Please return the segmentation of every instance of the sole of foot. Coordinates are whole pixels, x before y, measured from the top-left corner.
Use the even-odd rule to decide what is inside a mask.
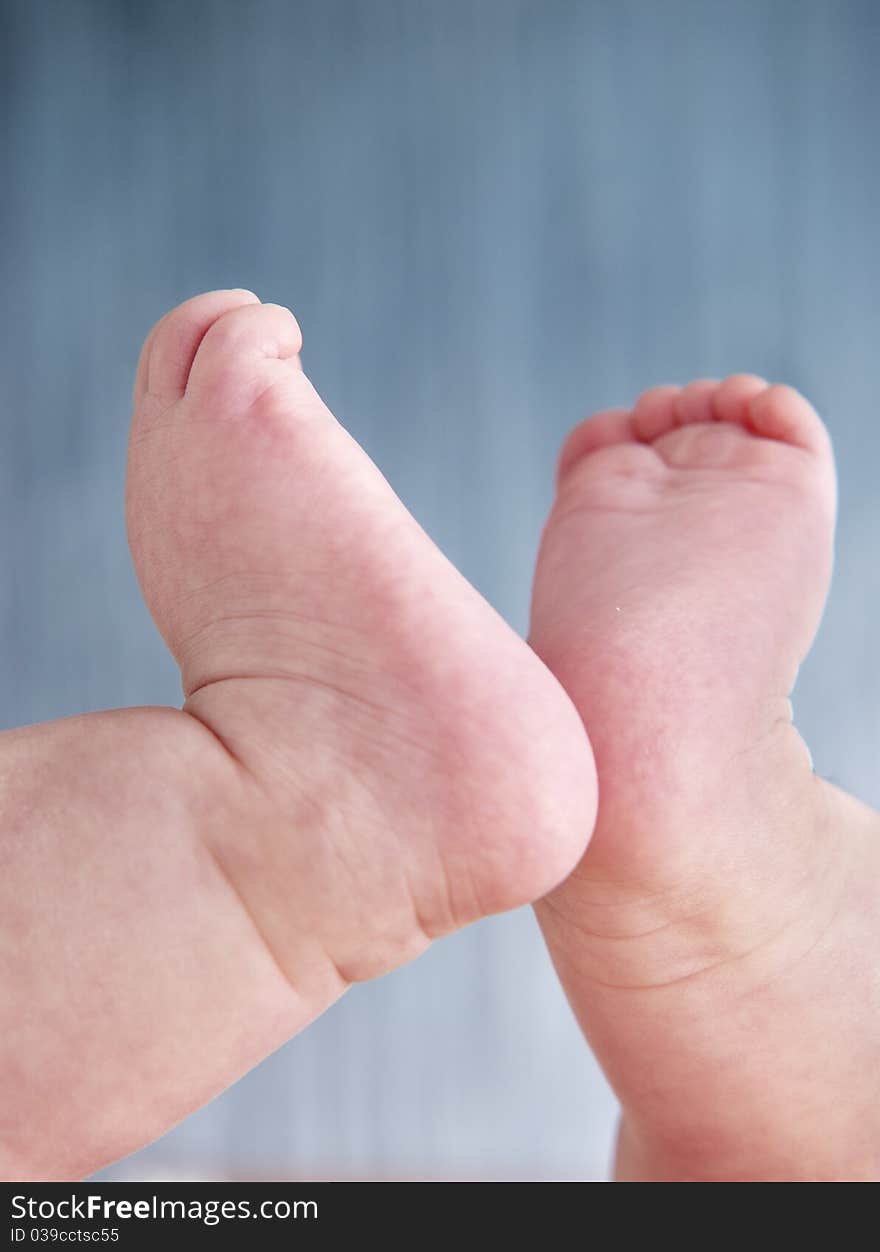
[[[812,406],[792,389],[741,375],[648,391],[633,407],[600,413],[573,431],[561,453],[557,496],[543,539],[534,588],[531,643],[570,693],[591,734],[601,797],[595,836],[577,871],[538,908],[539,919],[573,1007],[624,1104],[619,1170],[622,1177],[861,1177],[880,1168],[880,1093],[864,1074],[878,1072],[878,988],[871,951],[880,909],[877,816],[814,776],[807,750],[792,725],[790,693],[819,623],[831,572],[836,489],[830,440]]]

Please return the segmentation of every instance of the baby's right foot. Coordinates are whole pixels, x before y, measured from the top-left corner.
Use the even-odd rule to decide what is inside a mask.
[[[376,468],[323,405],[299,364],[300,332],[292,314],[244,292],[215,292],[189,301],[157,324],[144,349],[137,382],[129,468],[127,511],[132,551],[148,604],[182,671],[187,711],[210,729],[238,765],[247,796],[245,826],[212,845],[213,854],[248,909],[282,971],[317,1015],[349,982],[381,974],[418,954],[432,939],[487,914],[525,904],[554,886],[575,865],[593,827],[595,794],[590,745],[569,699],[541,662],[441,555],[392,492]]]
[[[569,998],[624,1104],[619,1169],[623,1178],[867,1178],[880,1174],[880,817],[814,776],[805,747],[792,727],[788,696],[817,626],[830,575],[835,486],[829,438],[812,408],[792,390],[740,377],[648,392],[633,408],[601,414],[574,431],[562,453],[558,496],[544,535],[535,585],[531,642],[570,693],[590,730],[599,771],[600,806],[595,837],[577,871],[539,907],[539,917]]]

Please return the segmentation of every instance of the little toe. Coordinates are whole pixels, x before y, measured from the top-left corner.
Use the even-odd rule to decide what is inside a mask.
[[[699,423],[712,422],[714,418],[712,403],[713,397],[718,388],[718,381],[714,379],[698,379],[688,384],[675,395],[672,404],[676,424],[681,426]]]
[[[830,449],[830,440],[825,427],[815,410],[803,396],[793,388],[784,384],[772,384],[751,399],[748,405],[748,415],[749,425],[758,435],[792,444],[814,453],[827,453]]]
[[[756,396],[766,390],[768,385],[766,379],[750,374],[737,374],[726,377],[716,388],[710,400],[714,419],[723,422],[738,423],[744,426],[748,424],[748,404]]]
[[[651,442],[673,428],[676,424],[674,402],[682,390],[678,386],[668,385],[660,385],[647,390],[639,397],[633,410],[633,424],[637,439],[644,442]]]
[[[232,309],[216,319],[204,335],[193,360],[187,384],[187,393],[197,395],[200,399],[220,395],[233,402],[247,403],[249,391],[255,393],[265,387],[265,374],[258,366],[268,361],[298,364],[298,355],[302,346],[302,335],[297,321],[289,309],[275,304],[249,303]]]
[[[557,485],[561,484],[575,464],[591,453],[601,448],[633,441],[637,438],[633,426],[631,410],[623,408],[616,408],[599,412],[582,422],[571,431],[565,440],[557,464]]]
[[[135,380],[134,403],[136,409],[149,393],[165,405],[173,403],[183,395],[195,355],[207,331],[222,315],[233,309],[246,305],[259,304],[259,299],[254,293],[241,289],[208,292],[189,299],[162,317],[149,334],[142,350]]]

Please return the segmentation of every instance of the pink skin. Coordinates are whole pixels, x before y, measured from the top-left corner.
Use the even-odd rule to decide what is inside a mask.
[[[569,879],[538,906],[538,916],[569,998],[624,1107],[617,1176],[627,1179],[868,1178],[880,1173],[880,981],[876,972],[877,918],[880,914],[880,817],[813,775],[808,753],[791,723],[790,692],[818,625],[831,571],[835,484],[829,438],[814,410],[795,391],[748,376],[651,389],[633,407],[601,413],[573,431],[561,452],[557,498],[543,537],[534,590],[531,643],[568,690],[590,731],[600,782],[598,826],[584,859]]]
[[[309,1023],[356,980],[376,976],[419,954],[432,939],[490,913],[518,906],[552,889],[579,860],[594,824],[596,797],[592,755],[577,712],[548,670],[436,550],[367,458],[326,409],[299,367],[300,331],[292,314],[243,291],[198,296],[166,316],[149,334],[137,373],[126,510],[133,555],[148,605],[182,669],[185,709],[123,709],[0,735],[0,981],[6,1024],[0,1036],[0,1178],[77,1178],[155,1138]]]

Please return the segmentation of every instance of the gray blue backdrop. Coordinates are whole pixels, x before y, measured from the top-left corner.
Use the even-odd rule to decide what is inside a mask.
[[[240,284],[294,308],[305,331],[305,364],[332,407],[363,443],[437,542],[517,628],[525,628],[530,572],[560,437],[589,408],[627,401],[648,384],[747,369],[801,386],[829,420],[843,481],[838,570],[824,629],[800,683],[795,706],[821,772],[879,802],[880,685],[869,623],[878,606],[878,267],[880,6],[869,0],[758,0],[742,3],[635,0],[0,0],[0,717],[6,726],[127,703],[179,702],[176,672],[145,612],[126,552],[121,503],[129,391],[140,340],[167,307],[202,289]],[[201,1113],[107,1177],[602,1177],[607,1169],[615,1106],[571,1019],[527,910],[443,941],[415,965],[353,992],[323,1019]]]

